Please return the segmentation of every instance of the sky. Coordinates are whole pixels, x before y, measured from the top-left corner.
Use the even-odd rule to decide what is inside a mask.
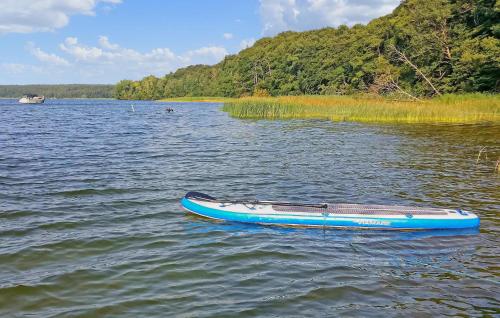
[[[136,80],[148,75],[162,76],[179,68],[194,64],[214,64],[220,62],[226,55],[234,54],[251,45],[260,38],[275,35],[283,31],[301,31],[326,27],[334,27],[344,24],[351,26],[357,23],[366,23],[372,19],[389,13],[399,4],[399,0],[176,0],[0,0],[0,84],[115,83],[122,79]]]

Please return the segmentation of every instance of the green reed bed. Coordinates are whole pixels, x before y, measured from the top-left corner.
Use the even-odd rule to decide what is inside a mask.
[[[496,95],[470,94],[468,95],[447,95],[437,98],[419,101],[396,101],[377,97],[329,96],[294,96],[272,97],[249,97],[229,100],[225,102],[223,109],[233,117],[257,119],[325,119],[335,121],[380,122],[423,123],[463,123],[500,122],[500,97]]]

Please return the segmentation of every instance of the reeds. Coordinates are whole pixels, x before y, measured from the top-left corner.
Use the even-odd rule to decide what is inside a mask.
[[[358,96],[293,96],[271,97],[248,97],[237,99],[230,99],[225,102],[223,109],[233,117],[257,119],[323,119],[335,121],[344,121],[392,123],[465,123],[500,122],[500,95],[468,94],[466,95],[446,95],[436,98],[419,101],[409,101],[391,100],[380,97]]]
[[[494,158],[497,153],[498,155],[498,151],[495,151],[495,149],[500,149],[497,147],[488,147],[484,146],[480,148],[476,161],[476,164],[479,164],[483,157],[486,162],[490,161],[489,160],[488,151],[492,152]],[[494,173],[499,173],[500,175],[500,157],[498,157],[498,158],[494,164],[494,170],[493,168]]]

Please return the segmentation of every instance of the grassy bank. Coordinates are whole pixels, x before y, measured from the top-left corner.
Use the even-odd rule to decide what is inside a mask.
[[[272,97],[251,97],[227,100],[224,105],[223,110],[227,112],[232,116],[238,118],[265,119],[324,119],[336,121],[376,122],[421,123],[461,123],[500,122],[500,95],[470,94],[466,95],[446,95],[436,98],[419,101],[397,101],[374,97],[358,96],[294,96]]]
[[[199,97],[193,97],[190,96],[186,97],[167,98],[159,100],[161,102],[205,102],[220,103],[229,102],[237,99],[232,98],[222,97],[207,97],[203,96]]]

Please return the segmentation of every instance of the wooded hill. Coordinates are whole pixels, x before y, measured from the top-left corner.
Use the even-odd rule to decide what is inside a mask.
[[[33,94],[42,95],[48,98],[113,98],[114,85],[81,84],[58,84],[56,85],[0,85],[0,97],[7,98],[19,98],[26,94]]]
[[[369,92],[382,95],[396,94],[410,98],[418,96],[431,96],[446,93],[479,92],[496,92],[500,88],[500,2],[492,0],[405,0],[391,14],[373,20],[367,25],[343,26],[304,32],[284,32],[272,38],[262,38],[251,47],[235,55],[228,56],[221,62],[213,66],[198,65],[180,69],[161,78],[149,76],[139,81],[123,80],[116,85],[115,97],[122,99],[155,99],[185,96],[219,96],[236,97],[254,95],[351,94]]]

